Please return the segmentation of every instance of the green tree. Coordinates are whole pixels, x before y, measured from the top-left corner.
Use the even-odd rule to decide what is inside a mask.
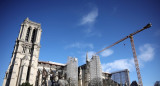
[[[23,84],[19,86],[34,86],[32,85],[28,82],[24,82],[26,83],[21,83]]]

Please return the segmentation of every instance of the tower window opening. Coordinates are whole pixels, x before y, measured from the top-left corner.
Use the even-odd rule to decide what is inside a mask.
[[[27,31],[25,41],[27,41],[27,43],[29,39],[30,27],[29,27]]]
[[[26,81],[29,81],[30,70],[30,66],[28,66],[27,77],[26,76]]]
[[[32,35],[32,37],[31,42],[34,43],[36,39],[37,29],[34,29]]]

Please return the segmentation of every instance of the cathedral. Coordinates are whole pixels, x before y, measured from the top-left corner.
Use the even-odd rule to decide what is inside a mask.
[[[66,64],[59,63],[53,62],[48,61],[48,62],[43,61],[39,61],[40,42],[42,29],[41,28],[41,24],[32,21],[27,18],[22,22],[20,29],[19,34],[16,40],[13,51],[11,60],[5,75],[3,83],[3,86],[19,86],[26,82],[27,82],[34,86],[129,86],[130,84],[129,73],[128,69],[118,71],[110,73],[103,72],[101,66],[100,57],[97,55],[93,55],[91,59],[89,59],[87,53],[86,56],[86,63],[80,66],[78,66],[78,58],[68,57],[68,60]]]

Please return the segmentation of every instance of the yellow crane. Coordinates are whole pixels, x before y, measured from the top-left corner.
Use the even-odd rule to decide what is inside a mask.
[[[138,80],[139,85],[142,86],[143,86],[141,75],[139,66],[137,57],[134,43],[133,36],[134,35],[146,29],[151,27],[153,25],[150,23],[148,24],[144,27],[142,29],[138,30],[135,32],[134,32],[123,38],[109,46],[105,48],[98,52],[95,53],[98,54],[109,48],[110,48],[115,45],[127,39],[128,38],[130,38],[132,50],[134,59],[134,61],[136,69]]]

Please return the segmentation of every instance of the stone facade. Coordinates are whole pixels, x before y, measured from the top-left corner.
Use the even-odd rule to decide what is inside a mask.
[[[82,79],[80,83],[82,83],[82,85],[80,86],[102,86],[102,72],[101,65],[100,61],[99,56],[92,56],[92,57],[89,61],[88,56],[86,56],[86,64],[83,65],[79,67],[79,73],[82,73],[80,74],[79,74],[79,78],[81,74],[82,78]],[[83,73],[80,72],[81,70],[82,72]]]
[[[34,86],[117,86],[121,85],[117,81],[112,79],[112,73],[106,73],[102,72],[101,64],[99,56],[95,55],[94,54],[90,60],[88,57],[88,55],[86,55],[86,64],[82,65],[78,67],[78,58],[68,57],[68,60],[66,64],[64,64],[53,62],[49,62],[39,61],[40,42],[42,29],[40,24],[32,21],[27,18],[26,18],[22,24],[21,23],[21,28],[17,39],[14,48],[12,56],[11,61],[5,75],[3,83],[3,86],[18,86],[22,84],[23,83],[28,82]],[[129,81],[129,77],[128,77],[124,80],[128,81],[127,86],[130,84]]]
[[[102,70],[100,61],[99,56],[92,56],[91,60],[89,62],[89,69],[90,73],[89,71],[90,75],[90,81],[89,85],[92,86],[102,86]]]
[[[37,72],[38,59],[39,57],[40,45],[41,31],[42,33],[41,25],[38,23],[34,23],[36,22],[30,21],[27,17],[21,25],[21,27],[18,38],[17,37],[13,52],[10,64],[9,65],[7,72],[6,70],[6,75],[4,79],[3,86],[19,86],[19,84],[23,84],[22,83],[27,81],[34,85],[35,85],[35,83]]]

